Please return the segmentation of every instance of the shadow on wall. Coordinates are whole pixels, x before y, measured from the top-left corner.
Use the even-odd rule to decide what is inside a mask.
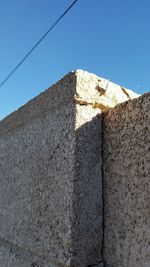
[[[103,212],[102,193],[102,160],[101,156],[102,152],[101,145],[102,147],[102,129],[101,125],[102,119],[102,115],[100,114],[95,117],[89,122],[87,122],[78,129],[75,134],[76,136],[75,159],[74,167],[75,167],[73,198],[73,219],[71,233],[72,231],[72,244],[74,251],[74,255],[73,262],[71,266],[92,266],[102,262],[102,257],[101,253],[102,247],[102,216]]]

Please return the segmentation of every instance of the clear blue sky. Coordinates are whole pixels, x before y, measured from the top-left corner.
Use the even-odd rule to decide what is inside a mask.
[[[124,1],[116,0],[79,0],[73,8],[46,38],[27,60],[0,90],[0,120],[7,115],[47,88],[70,71],[77,69],[83,69],[108,79],[121,85],[134,90],[139,93],[149,92],[150,82],[150,0],[128,0]],[[0,2],[0,83],[12,69],[47,30],[50,26],[74,0],[6,0]]]

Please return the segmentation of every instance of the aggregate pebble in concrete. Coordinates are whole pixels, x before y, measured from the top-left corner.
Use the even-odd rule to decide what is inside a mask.
[[[150,94],[146,94],[136,99],[120,105],[109,111],[104,114],[103,134],[104,138],[103,150],[104,156],[103,168],[104,170],[104,186],[105,238],[105,250],[104,257],[108,267],[149,267],[150,265]]]

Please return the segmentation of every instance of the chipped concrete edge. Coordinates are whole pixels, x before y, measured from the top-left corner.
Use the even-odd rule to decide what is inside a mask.
[[[120,86],[103,78],[99,77],[94,74],[81,70],[75,70],[77,71],[70,72],[57,82],[39,95],[31,100],[21,107],[16,111],[12,113],[2,120],[0,122],[0,136],[19,127],[24,125],[30,121],[36,118],[60,108],[60,107],[65,105],[71,101],[75,101],[76,104],[85,105],[89,105],[93,108],[99,109],[101,111],[106,111],[111,108],[122,102],[127,101],[131,99],[139,97],[139,95],[130,90]],[[63,93],[60,93],[60,91],[63,87]]]
[[[109,108],[111,109],[104,110],[103,115],[106,116],[110,116],[111,112],[112,113],[116,114],[117,110],[119,113],[120,108],[126,108],[129,104],[130,106],[135,105],[139,102],[139,106],[143,101],[143,99],[147,98],[147,97],[150,93],[150,92],[147,92],[143,94],[138,96],[138,98],[136,98],[120,103],[119,103],[113,108]]]
[[[79,70],[77,70],[76,73],[77,86],[75,98],[76,103],[80,105],[88,105],[92,107],[92,108],[99,109],[101,112],[106,111],[114,107],[119,104],[139,97],[140,95],[130,90],[120,86],[101,77],[99,77],[94,74],[89,73],[85,71]]]

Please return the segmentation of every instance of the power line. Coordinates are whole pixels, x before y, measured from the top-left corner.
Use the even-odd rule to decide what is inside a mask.
[[[8,75],[0,84],[0,89],[7,81],[16,71],[23,63],[29,56],[37,47],[44,39],[52,30],[58,23],[68,12],[75,4],[78,0],[75,0],[64,12],[52,25],[48,30],[39,40],[29,51],[22,59],[15,67]]]

